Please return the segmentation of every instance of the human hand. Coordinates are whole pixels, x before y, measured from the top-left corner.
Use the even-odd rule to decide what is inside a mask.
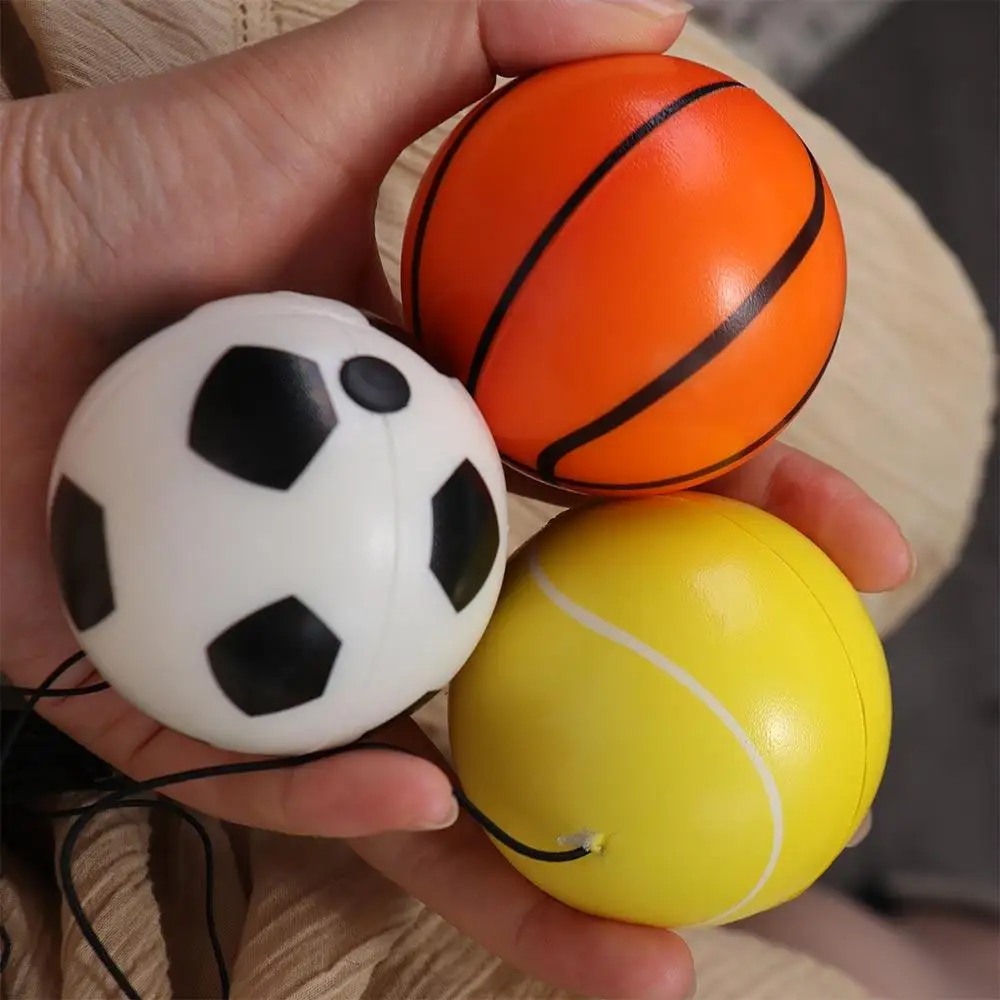
[[[676,38],[684,18],[646,5],[580,0],[424,2],[365,2],[331,21],[206,64],[108,89],[47,97],[5,106],[0,113],[3,283],[1,306],[0,445],[3,449],[0,638],[5,672],[18,684],[35,687],[74,646],[61,614],[46,542],[45,495],[51,461],[67,419],[89,383],[134,343],[206,301],[243,292],[289,289],[350,301],[388,315],[395,311],[378,259],[371,221],[379,182],[401,149],[439,122],[488,92],[496,78],[578,57],[620,51],[662,51]],[[577,992],[637,998],[681,996],[691,980],[690,957],[680,939],[661,931],[617,925],[575,913],[539,893],[513,870],[466,817],[439,833],[413,832],[451,821],[454,801],[442,763],[412,723],[396,723],[379,738],[419,752],[420,758],[376,751],[346,755],[298,769],[181,785],[173,795],[194,808],[240,823],[304,834],[350,838],[361,856],[468,934],[528,973]],[[891,588],[908,575],[909,550],[889,516],[841,476],[800,453],[776,446],[712,487],[768,508],[819,542],[864,591]],[[82,744],[125,773],[140,778],[239,759],[164,729],[110,691],[77,700],[50,700],[39,710]],[[85,669],[62,679],[68,687],[88,683]]]

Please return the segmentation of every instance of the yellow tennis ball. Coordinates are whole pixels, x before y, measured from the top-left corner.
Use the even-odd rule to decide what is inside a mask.
[[[511,561],[499,606],[478,648],[450,689],[450,727],[455,766],[466,794],[503,830],[532,847],[551,851],[592,838],[600,852],[569,863],[539,862],[500,848],[516,868],[549,894],[583,911],[635,923],[677,928],[731,922],[790,900],[812,885],[844,848],[874,799],[884,770],[890,736],[891,698],[883,647],[857,594],[842,573],[813,543],[778,519],[746,504],[702,494],[690,493],[583,508],[559,517]]]

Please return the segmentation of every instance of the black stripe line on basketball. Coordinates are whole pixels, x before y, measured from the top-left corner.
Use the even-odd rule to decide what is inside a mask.
[[[420,263],[432,209],[446,174],[459,150],[469,135],[473,126],[502,98],[514,90],[534,74],[528,74],[505,85],[482,100],[457,126],[455,139],[445,154],[428,190],[415,230],[413,251],[410,270],[410,288],[411,334],[419,343],[423,334],[420,316],[419,289]]]
[[[812,207],[800,230],[772,268],[733,313],[690,351],[657,377],[607,412],[549,445],[540,454],[537,461],[538,472],[544,479],[555,480],[557,464],[573,451],[599,438],[621,426],[657,402],[707,365],[748,328],[774,298],[802,262],[819,235],[825,216],[825,194],[822,174],[812,154],[807,150],[814,182],[814,195]]]
[[[598,483],[556,478],[553,484],[570,489],[586,489],[608,491],[635,491],[661,489],[680,486],[687,482],[693,482],[723,471],[734,463],[746,457],[773,439],[792,422],[813,394],[824,376],[833,357],[839,337],[840,329],[819,373],[796,404],[771,428],[751,443],[725,458],[706,467],[681,475],[648,482],[623,484],[619,483]],[[529,476],[538,475],[533,470],[509,459],[505,456],[503,461]]]
[[[730,79],[705,85],[689,92],[665,106],[626,136],[584,179],[550,220],[520,263],[498,300],[479,338],[466,383],[469,393],[474,397],[483,366],[500,326],[519,291],[553,239],[604,177],[641,142],[676,114],[702,98],[719,91],[731,88],[743,88],[742,84]]]

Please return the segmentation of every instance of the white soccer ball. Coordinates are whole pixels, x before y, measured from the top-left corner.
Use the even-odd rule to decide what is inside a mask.
[[[66,430],[53,469],[48,502],[51,544],[65,610],[80,644],[101,674],[121,695],[164,725],[219,747],[255,753],[298,753],[352,742],[448,684],[478,643],[496,605],[507,556],[506,495],[502,465],[488,428],[461,383],[444,376],[386,332],[384,323],[341,303],[289,293],[235,297],[205,306],[135,348],[104,373],[81,401]]]

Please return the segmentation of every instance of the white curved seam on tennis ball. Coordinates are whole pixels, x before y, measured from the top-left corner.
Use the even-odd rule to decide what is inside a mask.
[[[632,635],[577,604],[557,588],[543,571],[536,546],[532,548],[529,559],[529,568],[533,579],[548,599],[581,626],[641,657],[685,688],[715,716],[736,740],[750,761],[763,786],[772,820],[772,843],[769,857],[758,880],[745,897],[722,913],[696,926],[703,927],[720,923],[750,904],[765,886],[775,869],[781,853],[784,830],[782,801],[776,782],[769,768],[748,734],[720,700],[692,676],[668,658]]]

